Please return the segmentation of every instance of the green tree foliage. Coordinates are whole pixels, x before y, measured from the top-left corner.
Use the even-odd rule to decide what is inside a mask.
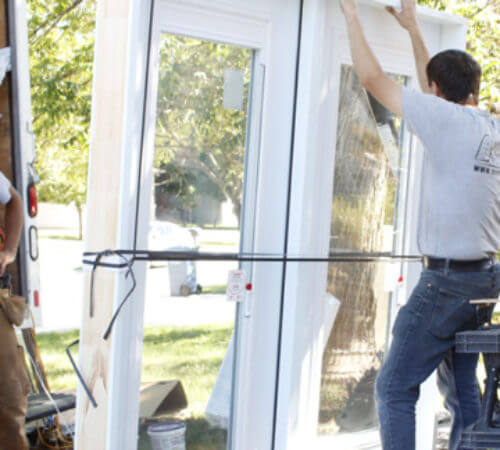
[[[39,191],[39,200],[68,204],[73,203],[80,213],[85,202],[90,118],[93,51],[96,0],[28,0],[27,4],[29,13],[29,39],[31,74],[33,118],[38,160],[37,167],[41,180]]]
[[[483,74],[480,97],[482,107],[498,112],[500,107],[500,55],[499,51],[500,45],[500,2],[496,0],[478,0],[474,1],[456,0],[418,0],[419,4],[461,16],[469,20],[467,39],[467,50],[477,59],[483,70]]]
[[[190,182],[189,178],[195,173],[202,173],[224,196],[232,201],[236,217],[240,216],[247,114],[247,101],[251,63],[251,54],[249,50],[238,47],[171,35],[162,37],[160,52],[160,66],[158,90],[155,155],[156,183],[161,180],[168,181],[167,188],[182,186],[180,194],[189,192],[189,188],[212,190],[208,183]],[[224,83],[224,71],[229,68],[244,71],[245,92],[242,110],[228,110],[223,107]],[[193,195],[186,195],[184,203],[190,202],[185,206],[195,206],[198,199],[195,191]],[[165,170],[170,172],[167,180]],[[219,197],[215,191],[213,197]]]
[[[96,0],[27,0],[29,12],[29,31],[34,129],[37,140],[38,163],[37,168],[41,176],[40,200],[75,204],[80,211],[85,201],[90,119],[92,67]],[[175,162],[178,167],[195,167],[204,172],[239,209],[238,199],[241,195],[243,161],[241,157],[241,149],[244,144],[245,115],[215,107],[216,101],[221,98],[220,67],[244,68],[244,52],[232,52],[230,46],[202,45],[193,40],[187,47],[180,39],[169,41],[165,39],[162,44],[169,56],[162,59],[162,68],[159,97],[159,114],[156,141],[158,149],[155,162],[157,170]],[[468,49],[482,65],[484,73],[481,95],[482,105],[488,107],[500,102],[499,86],[500,4],[497,0],[480,0],[468,2],[461,0],[419,0],[419,3],[452,13],[459,14],[469,19]],[[189,75],[187,69],[193,65],[200,68]],[[176,94],[167,97],[166,91]],[[191,192],[190,203],[195,198]]]

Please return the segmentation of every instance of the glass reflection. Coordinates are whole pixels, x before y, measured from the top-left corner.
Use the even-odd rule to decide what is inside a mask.
[[[402,239],[402,228],[400,223],[401,205],[400,199],[407,173],[405,166],[408,160],[403,144],[403,128],[400,121],[365,91],[350,66],[343,66],[341,72],[341,85],[336,150],[330,245],[330,252],[376,252],[396,250]],[[361,431],[376,427],[377,423],[374,399],[374,383],[386,349],[391,297],[386,285],[390,264],[374,263],[331,263],[328,268],[328,292],[340,300],[341,304],[323,356],[323,361],[319,425],[320,434]],[[394,76],[404,84],[406,78]]]

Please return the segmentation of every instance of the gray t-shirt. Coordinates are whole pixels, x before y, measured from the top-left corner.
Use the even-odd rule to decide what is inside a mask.
[[[452,103],[435,96],[403,88],[402,100],[403,116],[411,131],[419,137],[425,148],[418,239],[421,253],[427,256],[465,260],[481,259],[497,252],[500,247],[500,121],[484,111]]]
[[[0,171],[0,204],[6,204],[10,202],[11,198],[10,189],[11,185],[10,181],[6,178],[4,174]]]

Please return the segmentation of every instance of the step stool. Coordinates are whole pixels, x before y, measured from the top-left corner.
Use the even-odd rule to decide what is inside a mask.
[[[500,449],[500,405],[497,393],[499,387],[500,371],[500,326],[486,326],[477,330],[457,333],[456,338],[456,351],[460,353],[483,353],[483,357],[487,375],[485,392],[483,397],[480,416],[477,422],[462,432],[461,448],[469,450],[488,449]]]

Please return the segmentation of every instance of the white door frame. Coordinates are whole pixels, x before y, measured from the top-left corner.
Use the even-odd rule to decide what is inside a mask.
[[[132,248],[137,237],[137,249],[147,248],[154,136],[158,57],[158,39],[162,31],[247,47],[255,50],[252,97],[253,108],[249,114],[248,154],[259,157],[247,159],[247,182],[245,186],[245,202],[246,214],[243,218],[242,243],[244,251],[279,254],[284,250],[287,193],[294,105],[296,52],[299,10],[290,0],[256,1],[250,5],[242,0],[227,1],[191,0],[154,0],[154,12],[138,0],[134,2],[134,32],[130,37],[129,50],[127,108],[124,114],[131,128],[124,131],[130,157],[121,170],[129,175],[122,187],[120,248]],[[236,384],[233,411],[233,433],[230,437],[232,448],[271,448],[277,369],[279,306],[276,300],[281,294],[282,264],[274,263],[266,267],[248,266],[254,293],[237,312],[238,348],[244,347],[244,352],[237,352],[235,371]],[[138,407],[141,367],[146,263],[136,264],[137,289],[123,309],[113,331],[111,355],[109,417],[106,449],[135,449],[137,440]],[[129,281],[117,276],[117,286],[114,304],[116,308],[129,287]],[[138,174],[141,180],[139,198],[140,212],[136,218],[137,184]],[[143,122],[137,111],[145,111]],[[149,39],[151,44],[148,57]]]
[[[301,44],[299,81],[296,122],[303,125],[296,128],[295,140],[288,254],[301,254],[328,255],[336,137],[340,64],[351,62],[344,20],[337,1],[321,0],[305,0]],[[314,443],[317,435],[322,360],[324,345],[330,332],[328,321],[323,318],[331,312],[326,292],[327,270],[326,264],[294,263],[287,266],[283,309],[276,439],[273,447],[277,449],[304,449]],[[407,35],[381,7],[399,2],[382,1],[362,1],[360,13],[369,40],[386,71],[410,76],[410,87],[418,88],[410,41]],[[466,20],[419,7],[418,12],[427,43],[432,53],[449,47],[464,48]],[[411,171],[408,190],[405,253],[418,254],[416,236],[422,149],[415,138],[411,141]],[[431,450],[435,419],[427,412],[418,414],[419,439],[417,443],[420,450]],[[419,264],[404,264],[402,270],[406,281],[395,297],[405,300],[416,282],[420,271]],[[420,405],[432,405],[435,400],[434,380],[430,380],[422,390]]]

